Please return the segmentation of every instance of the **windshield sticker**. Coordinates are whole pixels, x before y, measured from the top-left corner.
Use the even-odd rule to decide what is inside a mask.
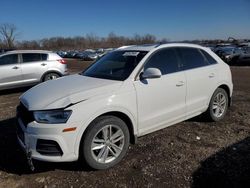
[[[122,55],[125,56],[136,56],[140,53],[138,52],[126,52]]]

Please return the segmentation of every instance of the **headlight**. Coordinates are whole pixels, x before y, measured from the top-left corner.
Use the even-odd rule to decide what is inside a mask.
[[[72,112],[71,110],[52,110],[50,111],[34,111],[34,116],[35,120],[39,123],[45,123],[49,124],[66,123],[70,116]]]

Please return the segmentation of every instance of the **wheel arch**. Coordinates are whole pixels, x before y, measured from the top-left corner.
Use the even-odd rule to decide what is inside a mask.
[[[136,131],[135,132],[135,127],[133,122],[130,117],[126,113],[119,111],[107,111],[109,112],[105,112],[99,115],[98,115],[89,122],[87,126],[84,130],[81,135],[81,140],[84,138],[84,135],[92,122],[93,122],[98,118],[105,116],[114,116],[119,118],[125,122],[128,128],[130,135],[130,143],[135,144],[137,140],[137,137],[135,133]],[[79,141],[81,142],[83,141]]]
[[[230,87],[229,86],[225,84],[222,84],[220,85],[216,88],[221,88],[225,90],[228,96],[228,101],[229,99],[228,104],[228,106],[231,106],[231,101],[232,103],[231,99],[232,100],[230,95],[231,91],[230,93]]]
[[[122,112],[118,111],[110,111],[112,112],[108,112],[103,114],[97,117],[99,117],[109,115],[117,117],[123,120],[126,124],[129,130],[130,136],[130,142],[131,144],[135,144],[137,141],[137,136],[133,133],[135,133],[134,129],[134,125],[133,125],[132,121],[128,115]]]
[[[120,111],[107,111],[109,112],[105,112],[99,115],[98,115],[90,121],[89,122],[87,126],[81,134],[80,139],[78,142],[77,147],[74,149],[77,149],[78,154],[78,158],[80,159],[82,158],[81,154],[82,155],[81,151],[80,151],[82,147],[84,137],[86,133],[92,122],[93,122],[98,118],[104,116],[114,116],[119,118],[123,120],[126,124],[128,128],[130,136],[130,142],[131,144],[135,144],[137,141],[137,137],[134,124],[130,116],[125,113]]]

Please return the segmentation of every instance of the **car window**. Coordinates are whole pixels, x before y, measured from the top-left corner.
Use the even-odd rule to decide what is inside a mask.
[[[9,54],[11,55],[7,55],[0,57],[0,65],[3,65],[16,64],[18,63],[18,55],[16,54]]]
[[[207,60],[206,59],[199,50],[199,49],[187,47],[181,47],[183,48],[179,48],[182,58],[183,66],[184,70],[193,69],[193,68],[197,68],[209,65]]]
[[[46,54],[34,53],[24,53],[22,54],[23,60],[23,62],[26,63],[31,62],[35,62],[45,60],[47,59],[47,55]]]
[[[46,61],[48,56],[48,54],[41,54],[41,57],[42,61]]]
[[[217,61],[210,55],[205,51],[204,50],[200,50],[205,57],[208,63],[211,64],[217,64]]]
[[[159,51],[154,54],[153,55],[145,65],[144,68],[144,70],[148,68],[157,68],[161,71],[162,75],[163,75],[176,72],[179,70],[179,60],[175,49],[173,48],[171,49],[164,49]]]

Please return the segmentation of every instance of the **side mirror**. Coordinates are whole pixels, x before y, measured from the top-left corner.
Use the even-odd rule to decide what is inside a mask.
[[[160,78],[162,75],[161,71],[157,68],[147,68],[140,76],[141,79],[147,79]]]

